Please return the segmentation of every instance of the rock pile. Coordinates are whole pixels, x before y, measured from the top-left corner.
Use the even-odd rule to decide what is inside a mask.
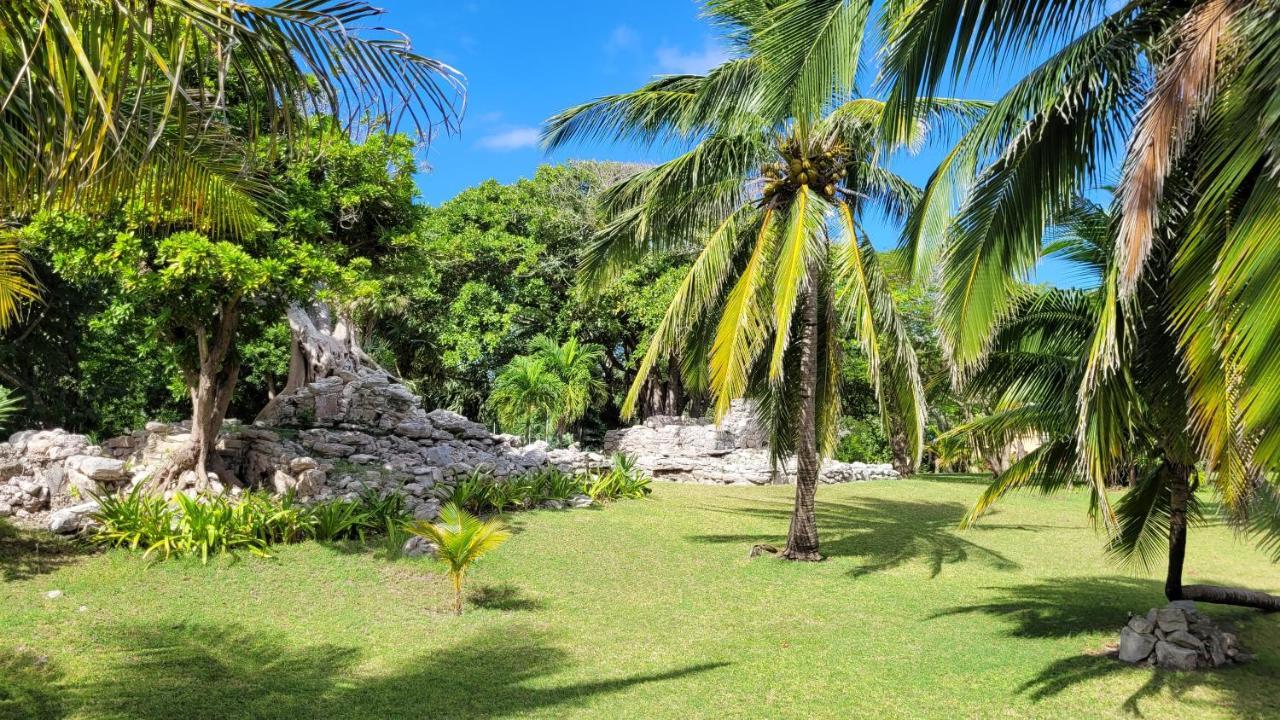
[[[719,427],[707,419],[653,415],[640,425],[607,433],[604,442],[606,451],[623,452],[637,456],[637,465],[658,479],[713,484],[764,484],[793,482],[795,472],[794,461],[778,468],[776,474],[770,462],[766,435],[756,420],[751,402],[735,401]],[[890,464],[845,463],[829,460],[823,462],[820,478],[825,484],[899,477]]]
[[[1175,602],[1164,608],[1152,609],[1145,616],[1133,615],[1122,632],[1119,648],[1119,659],[1125,662],[1176,670],[1189,670],[1215,668],[1249,661],[1252,657],[1240,648],[1235,634],[1222,629],[1209,618],[1199,613],[1191,602]]]

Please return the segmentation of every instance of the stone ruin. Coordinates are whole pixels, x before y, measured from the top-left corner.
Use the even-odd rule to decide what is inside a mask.
[[[1128,663],[1177,670],[1209,669],[1247,662],[1253,658],[1239,646],[1236,634],[1219,627],[1213,620],[1197,611],[1192,601],[1177,601],[1164,608],[1152,609],[1145,616],[1133,615],[1122,630],[1118,653],[1119,659]]]
[[[795,462],[791,461],[775,469],[771,466],[766,435],[756,419],[753,406],[748,400],[733,401],[730,411],[718,426],[708,419],[668,416],[651,416],[639,426],[607,432],[604,441],[605,452],[623,452],[636,456],[638,465],[657,479],[715,484],[782,484],[794,482]],[[899,477],[891,464],[846,463],[827,459],[822,463],[820,479],[824,484]]]
[[[460,478],[481,468],[501,479],[552,465],[570,473],[609,465],[609,456],[575,448],[548,450],[546,443],[523,444],[516,436],[490,433],[484,426],[448,410],[425,411],[418,396],[383,371],[363,368],[354,372],[340,371],[309,383],[271,403],[269,414],[250,426],[228,419],[218,440],[217,453],[240,484],[231,488],[212,482],[213,490],[237,493],[247,488],[294,493],[303,499],[352,498],[363,492],[400,493],[416,518],[433,518]],[[152,422],[136,432],[94,444],[88,437],[57,430],[18,432],[0,446],[0,517],[13,517],[28,524],[46,524],[53,532],[77,532],[97,507],[89,497],[127,489],[143,482],[189,439],[189,425]],[[706,420],[656,417],[637,427],[610,432],[606,439],[606,451],[635,454],[639,465],[657,479],[689,482],[765,484],[789,479],[794,468],[783,468],[776,476],[770,466],[764,438],[747,405],[739,403],[719,428]],[[828,462],[823,465],[822,482],[840,482],[897,476],[890,466]],[[187,490],[196,486],[193,472],[182,481]]]

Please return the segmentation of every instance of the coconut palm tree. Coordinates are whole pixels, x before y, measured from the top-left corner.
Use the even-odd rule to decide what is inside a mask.
[[[601,283],[648,251],[697,248],[697,256],[649,344],[623,408],[629,417],[648,374],[661,363],[677,357],[687,378],[706,378],[719,420],[736,397],[758,397],[775,462],[793,454],[797,460],[795,507],[783,556],[795,560],[821,559],[813,505],[821,458],[834,447],[839,406],[837,387],[841,338],[851,332],[867,356],[883,417],[906,439],[910,457],[918,464],[922,444],[924,407],[914,350],[894,307],[884,267],[861,223],[873,207],[901,217],[918,201],[918,190],[883,164],[888,151],[919,145],[927,122],[887,139],[877,132],[885,105],[854,92],[854,82],[871,2],[787,3],[753,0],[715,0],[705,8],[734,50],[735,56],[704,74],[660,77],[633,92],[604,97],[560,113],[549,121],[543,138],[548,149],[587,139],[628,140],[651,146],[688,148],[674,159],[633,175],[604,193],[603,206],[611,221],[584,253],[584,283]],[[930,120],[973,118],[981,109],[972,103],[941,100],[926,102],[921,113]]]
[[[1183,584],[1183,569],[1189,526],[1208,514],[1195,489],[1205,484],[1217,492],[1226,521],[1250,531],[1280,559],[1280,516],[1275,510],[1280,494],[1263,484],[1244,507],[1230,500],[1233,490],[1223,473],[1200,473],[1196,468],[1198,457],[1185,431],[1190,409],[1160,286],[1154,282],[1143,287],[1130,311],[1141,311],[1120,372],[1100,383],[1078,422],[1078,389],[1084,381],[1095,328],[1108,303],[1105,287],[1086,291],[1026,286],[993,335],[987,354],[966,379],[965,390],[983,399],[994,410],[952,431],[952,437],[969,437],[985,447],[1003,447],[1018,437],[1038,437],[1042,444],[997,475],[964,522],[969,526],[1009,491],[1025,487],[1051,493],[1077,483],[1092,439],[1081,435],[1118,435],[1124,439],[1107,465],[1107,485],[1128,485],[1113,511],[1104,491],[1093,495],[1094,515],[1115,512],[1110,550],[1123,559],[1149,565],[1162,553],[1167,559],[1165,593],[1169,600],[1190,599],[1280,610],[1280,597],[1242,589]],[[1078,264],[1098,280],[1107,269],[1119,224],[1100,205],[1079,199],[1063,216],[1046,249]]]
[[[555,419],[557,435],[566,432],[571,425],[583,417],[593,401],[605,392],[605,384],[601,376],[601,368],[604,358],[604,348],[596,343],[581,343],[574,337],[561,344],[545,336],[539,336],[529,343],[533,356],[541,361],[543,366],[559,377],[564,387],[558,415]]]
[[[496,413],[501,426],[506,429],[517,430],[527,442],[540,432],[544,436],[551,436],[556,418],[561,416],[567,389],[565,384],[557,373],[547,367],[540,358],[529,355],[515,357],[496,377],[488,402]]]
[[[1280,248],[1272,241],[1280,227],[1280,143],[1280,5],[1246,0],[1135,0],[1117,5],[1103,0],[1020,0],[979,4],[962,0],[902,1],[888,7],[886,76],[892,86],[885,127],[899,127],[915,118],[920,97],[932,95],[944,73],[964,73],[993,57],[1006,64],[1030,47],[1052,53],[1017,83],[952,151],[927,188],[908,246],[921,272],[942,257],[944,290],[940,310],[941,334],[960,378],[983,360],[996,327],[1018,307],[1024,280],[1036,262],[1040,238],[1082,191],[1121,164],[1115,246],[1102,282],[1107,302],[1099,316],[1079,394],[1082,421],[1092,399],[1121,368],[1140,317],[1144,287],[1161,287],[1160,305],[1187,380],[1189,438],[1198,460],[1230,490],[1224,499],[1242,513],[1264,492],[1273,492],[1280,451],[1280,345]],[[1089,443],[1081,467],[1095,485],[1115,469],[1113,448]],[[960,190],[966,196],[954,218],[949,213],[950,196]],[[1168,271],[1168,282],[1154,272],[1156,266]]]
[[[259,226],[261,209],[271,204],[271,191],[249,164],[244,142],[258,135],[286,136],[307,128],[300,116],[314,111],[354,119],[372,115],[388,125],[406,117],[427,137],[436,127],[454,128],[460,109],[461,76],[447,65],[415,53],[405,37],[365,27],[362,23],[382,12],[359,0],[287,0],[270,6],[225,0],[9,0],[0,4],[0,213],[6,222],[19,221],[40,208],[73,206],[82,211],[101,210],[131,199],[145,200],[155,207],[181,211],[214,233],[244,234]],[[0,264],[0,324],[13,319],[11,300],[28,298],[33,288],[11,264]]]
[[[421,519],[407,526],[410,532],[431,542],[436,545],[436,557],[448,564],[448,574],[454,590],[454,613],[461,616],[463,609],[463,580],[468,569],[477,561],[503,544],[510,536],[510,532],[502,521],[497,518],[482,520],[453,503],[441,507],[438,522],[433,524]]]

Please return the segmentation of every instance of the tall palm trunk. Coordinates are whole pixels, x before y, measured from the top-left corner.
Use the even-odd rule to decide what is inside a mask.
[[[804,299],[800,370],[800,404],[795,447],[797,466],[794,508],[785,549],[781,556],[791,560],[812,561],[821,560],[815,512],[815,497],[820,465],[817,443],[817,420],[816,391],[818,379],[817,347],[818,341],[818,301],[817,272],[811,267]]]
[[[1166,463],[1163,471],[1167,477],[1166,482],[1170,496],[1169,540],[1168,559],[1165,587],[1165,594],[1168,600],[1175,601],[1184,599],[1184,590],[1182,582],[1186,547],[1187,513],[1189,498],[1189,482],[1190,468],[1176,463]]]
[[[1280,597],[1257,591],[1208,585],[1182,585],[1187,533],[1187,515],[1189,504],[1191,467],[1166,461],[1165,468],[1170,499],[1169,554],[1165,588],[1166,598],[1171,601],[1190,600],[1255,608],[1271,611],[1280,611]]]

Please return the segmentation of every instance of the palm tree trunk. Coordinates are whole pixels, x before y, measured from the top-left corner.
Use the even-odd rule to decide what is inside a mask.
[[[800,371],[800,404],[795,447],[797,462],[795,502],[785,549],[781,555],[787,559],[803,561],[821,561],[815,511],[815,497],[820,465],[817,444],[817,424],[816,391],[817,384],[818,302],[817,273],[811,271],[804,300]]]
[[[1168,600],[1175,601],[1184,599],[1182,580],[1186,546],[1187,512],[1189,497],[1189,480],[1190,468],[1183,465],[1166,462],[1164,469],[1167,477],[1166,481],[1170,495],[1169,548],[1165,588],[1165,593]]]
[[[1189,477],[1192,470],[1190,466],[1166,462],[1165,468],[1170,495],[1169,553],[1165,590],[1166,598],[1171,601],[1188,600],[1256,608],[1269,611],[1280,611],[1280,597],[1257,591],[1208,585],[1183,585],[1183,572],[1186,548],[1187,526],[1187,515],[1190,493]]]
[[[462,581],[462,573],[455,573],[452,578],[454,589],[454,607],[455,615],[461,616],[463,610]]]

